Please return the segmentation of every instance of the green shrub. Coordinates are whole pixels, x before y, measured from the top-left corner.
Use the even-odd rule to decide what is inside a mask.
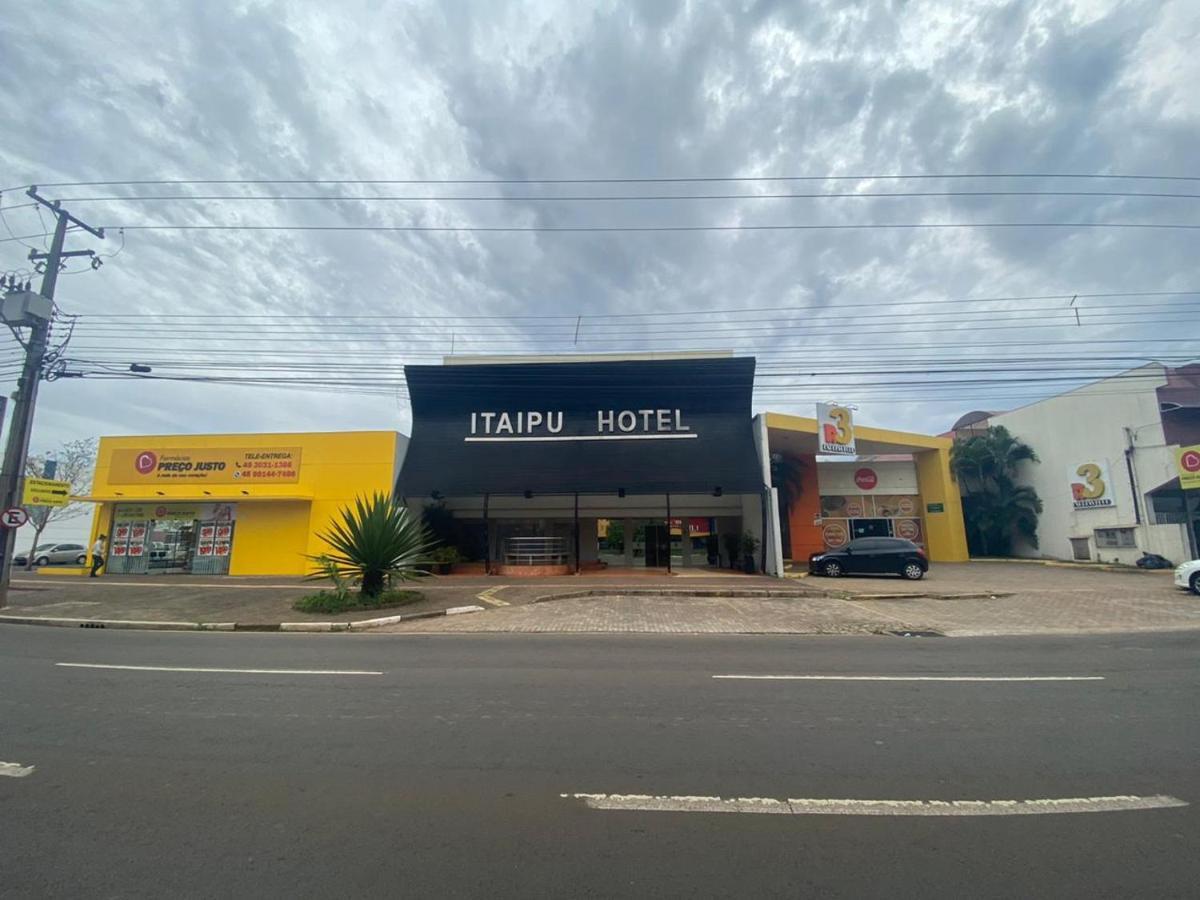
[[[430,560],[433,562],[447,565],[463,562],[463,556],[457,548],[452,546],[442,546],[435,549],[430,555]]]
[[[346,590],[350,580],[357,582],[360,594],[373,598],[389,588],[394,581],[414,580],[424,574],[419,567],[430,560],[431,539],[420,519],[411,515],[406,507],[393,496],[378,492],[369,498],[357,497],[353,506],[340,510],[341,521],[333,521],[328,530],[317,535],[331,547],[324,555],[310,557],[320,570],[308,578],[329,578],[335,581],[335,592]]]
[[[323,590],[316,593],[304,596],[294,602],[292,607],[297,611],[307,613],[336,614],[361,610],[375,610],[409,605],[423,600],[423,593],[413,590],[385,590],[372,598],[360,593],[338,593],[334,590]]]

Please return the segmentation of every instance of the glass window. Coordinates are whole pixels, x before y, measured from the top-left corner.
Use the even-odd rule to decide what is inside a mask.
[[[885,539],[875,538],[860,538],[851,542],[850,547],[855,551],[874,551],[886,548]]]
[[[1108,528],[1106,529],[1096,529],[1094,533],[1097,547],[1108,549],[1131,548],[1136,547],[1134,528]]]

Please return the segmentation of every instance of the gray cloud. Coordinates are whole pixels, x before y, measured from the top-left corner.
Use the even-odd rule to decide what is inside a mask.
[[[117,9],[61,1],[50,8],[14,7],[0,24],[0,98],[20,122],[0,147],[3,184],[147,178],[537,178],[921,172],[1194,172],[1200,109],[1189,79],[1200,14],[1190,3],[1012,3],[965,16],[954,2],[840,3],[349,4],[126,4]],[[59,301],[68,312],[145,314],[119,323],[83,320],[73,355],[123,364],[145,358],[168,363],[229,361],[243,376],[272,361],[311,359],[380,369],[457,350],[573,350],[573,340],[538,341],[550,320],[529,320],[504,331],[393,320],[347,335],[298,324],[220,329],[209,337],[149,324],[154,314],[562,316],[688,311],[676,334],[664,327],[583,325],[581,350],[725,345],[760,354],[762,367],[801,372],[857,363],[863,368],[939,358],[949,347],[1008,340],[1067,350],[1078,337],[1195,337],[1194,324],[1162,312],[1082,329],[1015,330],[979,316],[947,319],[945,306],[880,311],[863,305],[888,300],[1197,289],[1200,278],[1190,233],[1038,230],[768,232],[661,234],[532,234],[129,231],[125,251],[98,272],[62,279]],[[1195,201],[1076,198],[961,198],[574,203],[518,199],[563,194],[731,192],[732,185],[379,186],[385,194],[499,194],[503,203],[75,203],[72,208],[103,225],[140,222],[389,225],[746,224],[1054,220],[1197,221]],[[81,379],[46,386],[34,446],[94,433],[408,427],[402,394],[390,389],[376,395],[222,385]],[[1005,406],[1056,386],[920,388],[914,375],[884,387],[838,373],[759,393],[759,407],[807,412],[819,396],[860,402],[864,421],[917,430],[941,430],[964,408]],[[791,304],[815,306],[820,316],[717,312]],[[23,267],[24,247],[0,242],[0,270]],[[18,233],[41,230],[31,210],[5,214]],[[874,182],[873,191],[945,187],[944,182]],[[121,195],[125,188],[61,188],[53,196]],[[776,192],[816,188],[801,181],[761,187]],[[297,185],[280,192],[329,194],[341,190]],[[1020,186],[1099,188],[1049,179]]]

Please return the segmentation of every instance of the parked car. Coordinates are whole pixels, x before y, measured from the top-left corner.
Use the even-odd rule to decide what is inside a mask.
[[[87,549],[84,545],[76,543],[49,543],[36,546],[34,552],[34,564],[38,566],[53,565],[85,565],[87,561]],[[13,561],[14,566],[25,566],[28,561],[28,553],[19,553],[14,556]]]
[[[182,565],[187,562],[189,551],[188,547],[180,544],[169,544],[159,541],[153,541],[149,553],[151,564],[166,567]]]
[[[895,574],[912,580],[921,579],[928,569],[928,560],[924,550],[909,540],[891,537],[865,537],[852,540],[842,547],[824,552],[812,554],[809,561],[809,573],[835,577],[851,574]]]
[[[1190,590],[1194,593],[1200,595],[1200,559],[1183,563],[1175,569],[1174,582],[1177,587]]]

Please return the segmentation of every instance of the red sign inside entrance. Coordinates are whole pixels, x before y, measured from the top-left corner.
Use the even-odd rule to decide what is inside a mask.
[[[878,476],[874,469],[864,467],[857,470],[854,475],[854,481],[857,487],[862,490],[872,490],[878,485]]]

